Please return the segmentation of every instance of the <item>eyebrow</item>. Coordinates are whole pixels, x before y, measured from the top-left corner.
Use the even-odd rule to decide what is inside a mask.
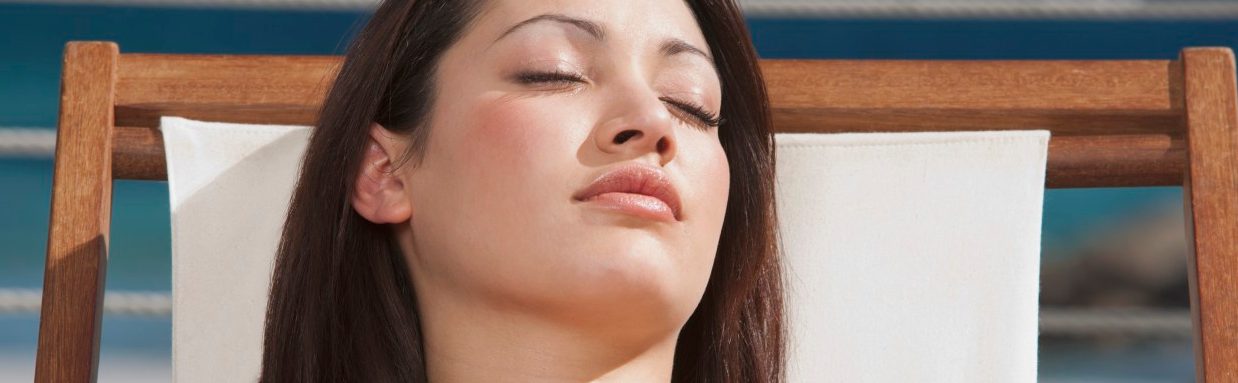
[[[598,40],[604,40],[605,36],[604,32],[598,24],[590,21],[561,14],[543,14],[528,19],[514,25],[507,30],[494,41],[498,41],[520,28],[541,21],[552,21],[569,24],[575,26],[591,35]]]
[[[694,54],[709,60],[712,65],[713,63],[713,57],[709,54],[685,41],[677,38],[669,38],[661,45],[660,50],[665,56],[669,56],[681,53],[687,53]]]
[[[604,30],[595,22],[561,14],[549,13],[529,18],[512,26],[497,38],[491,44],[503,38],[524,26],[543,21],[551,21],[563,23],[577,27],[600,41],[604,41],[606,36]],[[708,53],[681,39],[675,38],[668,38],[661,45],[659,50],[665,57],[681,53],[690,53],[706,59],[713,65],[713,57]]]

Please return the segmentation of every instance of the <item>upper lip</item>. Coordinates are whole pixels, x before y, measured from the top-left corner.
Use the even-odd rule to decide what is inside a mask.
[[[681,206],[677,191],[665,172],[647,165],[630,164],[616,167],[604,173],[572,197],[577,201],[586,201],[593,197],[606,193],[628,193],[645,195],[660,199],[669,206],[676,220],[681,220]]]

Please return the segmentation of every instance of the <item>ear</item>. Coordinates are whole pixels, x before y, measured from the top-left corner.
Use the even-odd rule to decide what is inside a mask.
[[[403,142],[395,135],[376,122],[370,128],[363,160],[355,182],[351,197],[353,208],[362,216],[373,223],[382,224],[401,223],[410,219],[412,211],[411,201],[405,189],[406,185],[393,165],[398,155],[403,152]]]

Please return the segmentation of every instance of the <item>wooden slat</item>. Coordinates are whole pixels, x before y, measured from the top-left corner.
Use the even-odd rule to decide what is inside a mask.
[[[1133,61],[995,61],[765,60],[762,65],[778,130],[786,132],[973,130],[1021,129],[1040,128],[1052,130],[1054,135],[1136,134],[1181,134],[1180,112],[1172,100],[1181,92],[1172,85],[1171,61],[1157,60]]]
[[[1105,61],[918,61],[872,60],[763,60],[761,64],[769,87],[776,130],[783,132],[974,130],[1047,128],[1056,135],[1129,134],[1181,134],[1181,112],[1173,101],[1182,90],[1173,88],[1171,61],[1159,60]],[[122,56],[116,108],[118,125],[154,127],[157,116],[172,115],[215,121],[299,124],[313,125],[320,104],[341,60],[334,56],[253,56],[126,54]]]
[[[117,179],[166,180],[167,174],[163,139],[160,131],[153,128],[138,128],[116,127],[113,132],[113,177]]]
[[[1238,100],[1233,53],[1228,48],[1185,49],[1181,55],[1185,85],[1185,115],[1189,153],[1189,169],[1184,187],[1187,210],[1187,225],[1192,253],[1189,276],[1195,336],[1197,380],[1201,382],[1238,382]]]
[[[257,123],[312,124],[326,92],[334,78],[340,58],[336,56],[263,56],[127,54],[121,56],[116,99],[117,125],[156,127],[158,116],[177,116],[205,120]]]
[[[1056,188],[1159,186],[1181,186],[1186,160],[1184,141],[1166,135],[1117,135],[1113,136],[1051,136],[1046,171],[1046,187]]]
[[[851,109],[932,109],[1037,110],[1141,110],[1158,111],[1171,109],[1168,60],[1022,60],[1018,61],[982,60],[763,60],[761,65],[774,103],[783,109],[808,109],[824,107]]]
[[[114,85],[117,77],[118,47],[113,43],[99,42],[70,43],[65,47],[52,201],[35,378],[36,382],[89,382],[94,380],[98,353],[111,205],[111,159]]]

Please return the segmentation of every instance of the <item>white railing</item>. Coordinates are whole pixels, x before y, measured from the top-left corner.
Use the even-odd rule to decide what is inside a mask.
[[[24,157],[51,158],[55,149],[56,131],[52,129],[42,128],[10,127],[0,127],[0,158],[7,157]]]
[[[114,315],[156,317],[171,317],[172,307],[171,295],[165,292],[117,291],[115,292],[105,292],[104,302],[104,315]],[[0,315],[7,314],[39,314],[42,298],[41,290],[35,289],[0,289]]]
[[[1039,323],[1041,336],[1081,337],[1102,336],[1122,336],[1156,338],[1190,339],[1192,334],[1190,311],[1182,309],[1112,309],[1041,307]],[[104,304],[104,315],[112,315],[166,318],[172,316],[172,301],[169,292],[114,291],[105,293]],[[42,301],[41,291],[36,289],[0,289],[0,314],[38,314]]]

